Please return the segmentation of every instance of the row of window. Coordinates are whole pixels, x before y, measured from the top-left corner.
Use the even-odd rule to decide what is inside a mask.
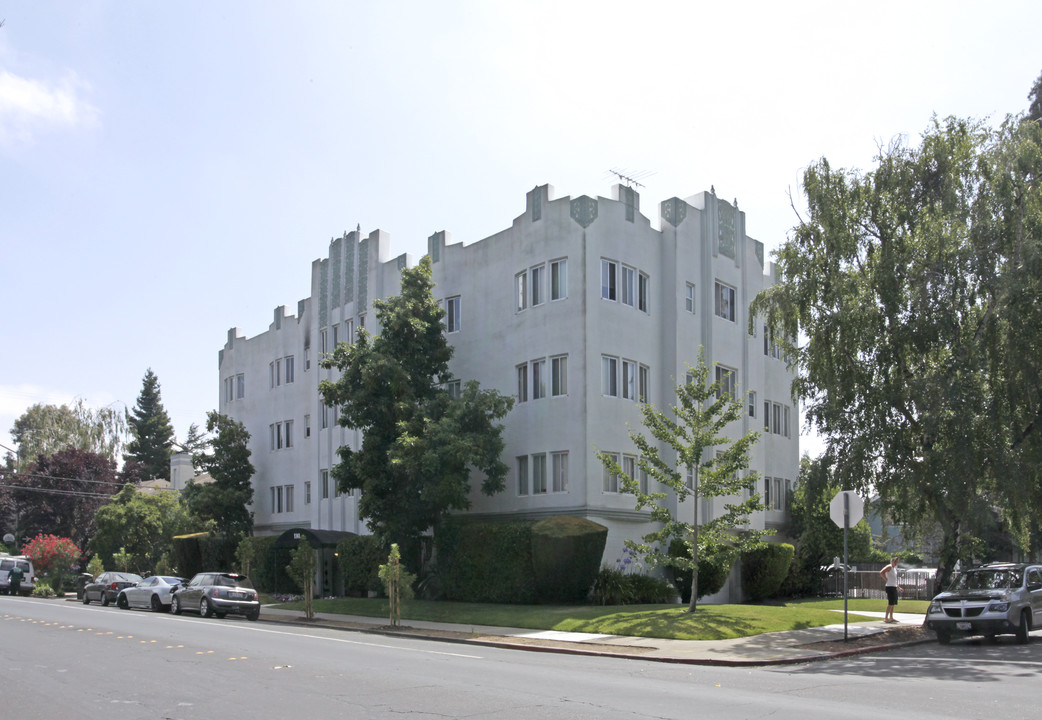
[[[764,432],[783,436],[787,438],[791,437],[790,432],[790,406],[765,400],[763,405],[764,411]]]
[[[287,485],[270,487],[271,495],[271,514],[286,513],[291,513],[294,509],[294,485],[290,484]],[[310,503],[310,483],[306,483],[306,490],[305,503]]]
[[[269,426],[270,430],[270,447],[271,451],[293,448],[293,420],[285,420],[273,423]]]
[[[270,388],[274,388],[284,384],[289,384],[293,383],[295,379],[294,364],[294,356],[290,355],[283,358],[279,358],[273,361],[269,364],[270,376]]]
[[[516,460],[517,482],[517,493],[521,496],[568,492],[568,451],[549,453],[549,469],[548,467],[548,453],[540,453],[518,456]]]
[[[647,274],[629,266],[621,264],[614,260],[601,259],[601,297],[606,300],[618,302],[635,308],[646,313],[650,313],[650,278]]]
[[[330,476],[329,470],[325,469],[320,471],[320,476],[321,498],[325,500],[330,498],[330,493],[332,488],[333,497],[339,497],[344,494],[340,489],[336,482]],[[348,490],[345,495],[354,496],[354,490]],[[308,494],[310,499],[310,490]]]
[[[555,397],[567,395],[568,358],[566,354],[547,358],[536,359],[516,366],[517,380],[517,398],[519,403],[545,398],[549,389],[550,395]],[[548,375],[547,368],[548,359],[550,371]]]
[[[353,319],[348,319],[343,322],[343,327],[339,324],[334,324],[326,328],[321,328],[319,340],[320,346],[320,353],[325,354],[331,352],[342,340],[350,344],[354,344],[355,340],[355,328]],[[359,328],[365,328],[365,315],[360,315],[358,319],[358,324]],[[309,348],[305,347],[306,359]],[[308,370],[310,364],[309,359],[306,364]]]
[[[791,495],[791,481],[787,479],[774,477],[764,477],[764,490],[763,501],[769,510],[785,510],[788,506],[788,502]]]
[[[224,381],[225,401],[230,402],[236,399],[241,399],[245,397],[245,383],[244,374],[240,373],[239,374],[225,378]]]
[[[609,397],[621,397],[628,400],[647,402],[650,386],[650,370],[648,366],[631,360],[610,356],[602,355],[602,395]]]
[[[516,308],[518,312],[541,305],[548,301],[555,301],[565,299],[568,293],[568,281],[567,258],[563,258],[533,266],[516,274],[515,279],[515,288]]]
[[[611,458],[614,463],[620,464],[620,456],[622,471],[629,477],[638,481],[641,492],[647,493],[648,488],[648,477],[646,471],[639,467],[637,457],[632,455],[609,452],[604,454]],[[606,466],[603,470],[603,492],[612,494],[626,491],[621,482],[618,475],[611,473]]]

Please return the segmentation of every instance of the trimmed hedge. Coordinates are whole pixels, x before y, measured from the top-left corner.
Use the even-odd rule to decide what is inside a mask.
[[[347,593],[366,597],[369,590],[382,591],[382,585],[378,575],[380,565],[388,561],[389,548],[385,547],[373,535],[357,535],[344,538],[337,545],[338,559]]]
[[[698,599],[721,591],[726,583],[733,567],[732,553],[724,551],[713,553],[711,547],[708,552],[704,551],[700,554],[698,565]],[[689,604],[691,600],[691,590],[692,574],[690,570],[683,570],[676,567],[670,567],[674,584],[684,604]],[[671,556],[678,557],[687,552],[683,542],[675,538],[671,543],[669,548]]]
[[[453,518],[444,522],[435,535],[438,574],[442,595],[445,599],[474,602],[533,604],[537,596],[532,568],[530,521],[473,522]]]
[[[608,528],[590,520],[571,516],[555,516],[538,521],[532,526],[531,539],[533,572],[539,600],[547,602],[573,602],[585,600],[596,580],[607,539]]]
[[[743,554],[742,559],[742,583],[745,596],[754,602],[772,597],[778,592],[787,575],[794,553],[794,546],[786,543],[764,543],[760,548]]]

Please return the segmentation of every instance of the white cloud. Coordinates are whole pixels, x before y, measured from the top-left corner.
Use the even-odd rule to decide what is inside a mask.
[[[21,77],[3,69],[0,73],[0,145],[13,142],[31,143],[37,133],[44,129],[55,128],[75,128],[93,125],[99,116],[99,111],[79,95],[87,87],[73,73],[52,86],[37,80]]]

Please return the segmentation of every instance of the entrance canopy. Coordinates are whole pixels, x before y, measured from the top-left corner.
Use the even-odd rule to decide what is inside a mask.
[[[353,532],[300,528],[295,528],[283,532],[274,543],[274,549],[287,549],[296,548],[299,544],[301,539],[306,539],[309,545],[314,549],[335,549],[338,543],[345,538],[357,535]]]

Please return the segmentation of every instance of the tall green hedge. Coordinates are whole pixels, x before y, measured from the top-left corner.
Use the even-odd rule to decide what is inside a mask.
[[[534,603],[537,596],[532,566],[531,545],[531,521],[476,522],[453,518],[444,522],[438,530],[435,537],[439,582],[443,598],[450,600],[501,603]]]
[[[536,522],[532,527],[532,559],[534,576],[539,600],[547,602],[574,602],[586,599],[597,578],[606,543],[608,528],[590,520],[571,516],[554,516]]]
[[[772,597],[778,592],[787,575],[794,553],[794,546],[786,543],[765,543],[758,549],[744,553],[742,557],[742,588],[747,599],[757,601]]]
[[[344,580],[345,589],[348,594],[356,594],[365,597],[369,590],[381,591],[381,582],[378,575],[380,565],[387,562],[389,548],[383,545],[373,535],[357,535],[346,537],[337,544],[338,559]]]

